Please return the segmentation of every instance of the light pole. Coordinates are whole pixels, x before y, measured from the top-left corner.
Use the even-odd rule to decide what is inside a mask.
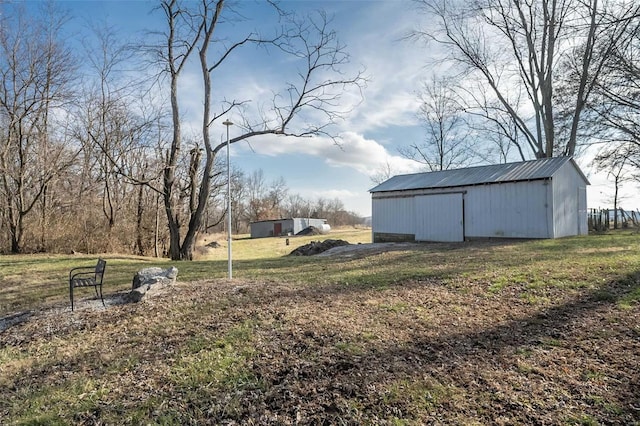
[[[230,150],[229,127],[234,124],[227,119],[222,124],[226,126],[227,130],[227,142],[226,151],[227,159],[227,210],[228,232],[228,279],[231,280],[232,278],[232,249],[231,228],[232,224],[231,217],[231,191],[230,158]]]

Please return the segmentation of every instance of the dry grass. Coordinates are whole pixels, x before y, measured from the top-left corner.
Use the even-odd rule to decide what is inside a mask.
[[[248,234],[234,236],[232,240],[233,258],[239,260],[246,260],[265,259],[284,256],[290,253],[295,249],[312,241],[324,240],[328,238],[337,239],[343,239],[353,244],[364,243],[371,243],[371,229],[346,227],[332,230],[329,234],[323,235],[298,236],[284,237],[251,239]],[[204,236],[198,241],[197,260],[220,261],[227,261],[227,234],[209,234]],[[205,247],[213,242],[217,242],[220,246],[214,249]],[[290,245],[286,244],[288,239]]]
[[[236,281],[224,280],[224,262],[210,261],[178,265],[187,276],[173,291],[141,304],[111,306],[107,309],[70,311],[63,308],[35,311],[29,319],[0,333],[0,417],[3,424],[470,424],[632,424],[640,422],[640,374],[635,366],[640,365],[640,241],[637,235],[621,234],[549,241],[419,245],[394,251],[351,253],[350,257],[245,259],[238,262]],[[208,267],[221,277],[202,279]]]

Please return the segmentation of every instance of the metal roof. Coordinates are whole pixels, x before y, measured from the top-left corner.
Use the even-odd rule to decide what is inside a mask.
[[[378,192],[438,188],[444,188],[510,182],[536,180],[550,178],[563,166],[570,161],[588,185],[589,182],[571,157],[554,157],[522,162],[491,165],[433,172],[399,175],[395,176],[371,189],[371,193]]]

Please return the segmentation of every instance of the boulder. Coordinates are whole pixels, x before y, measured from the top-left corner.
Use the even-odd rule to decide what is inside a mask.
[[[151,297],[161,290],[175,283],[179,269],[172,267],[165,269],[158,267],[149,267],[141,270],[136,273],[133,279],[132,290],[129,294],[130,301],[138,302],[145,298]]]

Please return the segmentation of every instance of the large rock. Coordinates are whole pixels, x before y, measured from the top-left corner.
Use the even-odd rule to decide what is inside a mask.
[[[163,269],[159,267],[149,267],[141,270],[136,273],[133,279],[132,290],[129,295],[129,298],[134,302],[140,302],[143,298],[152,297],[159,291],[175,283],[178,272],[178,268],[172,267],[167,269]]]

